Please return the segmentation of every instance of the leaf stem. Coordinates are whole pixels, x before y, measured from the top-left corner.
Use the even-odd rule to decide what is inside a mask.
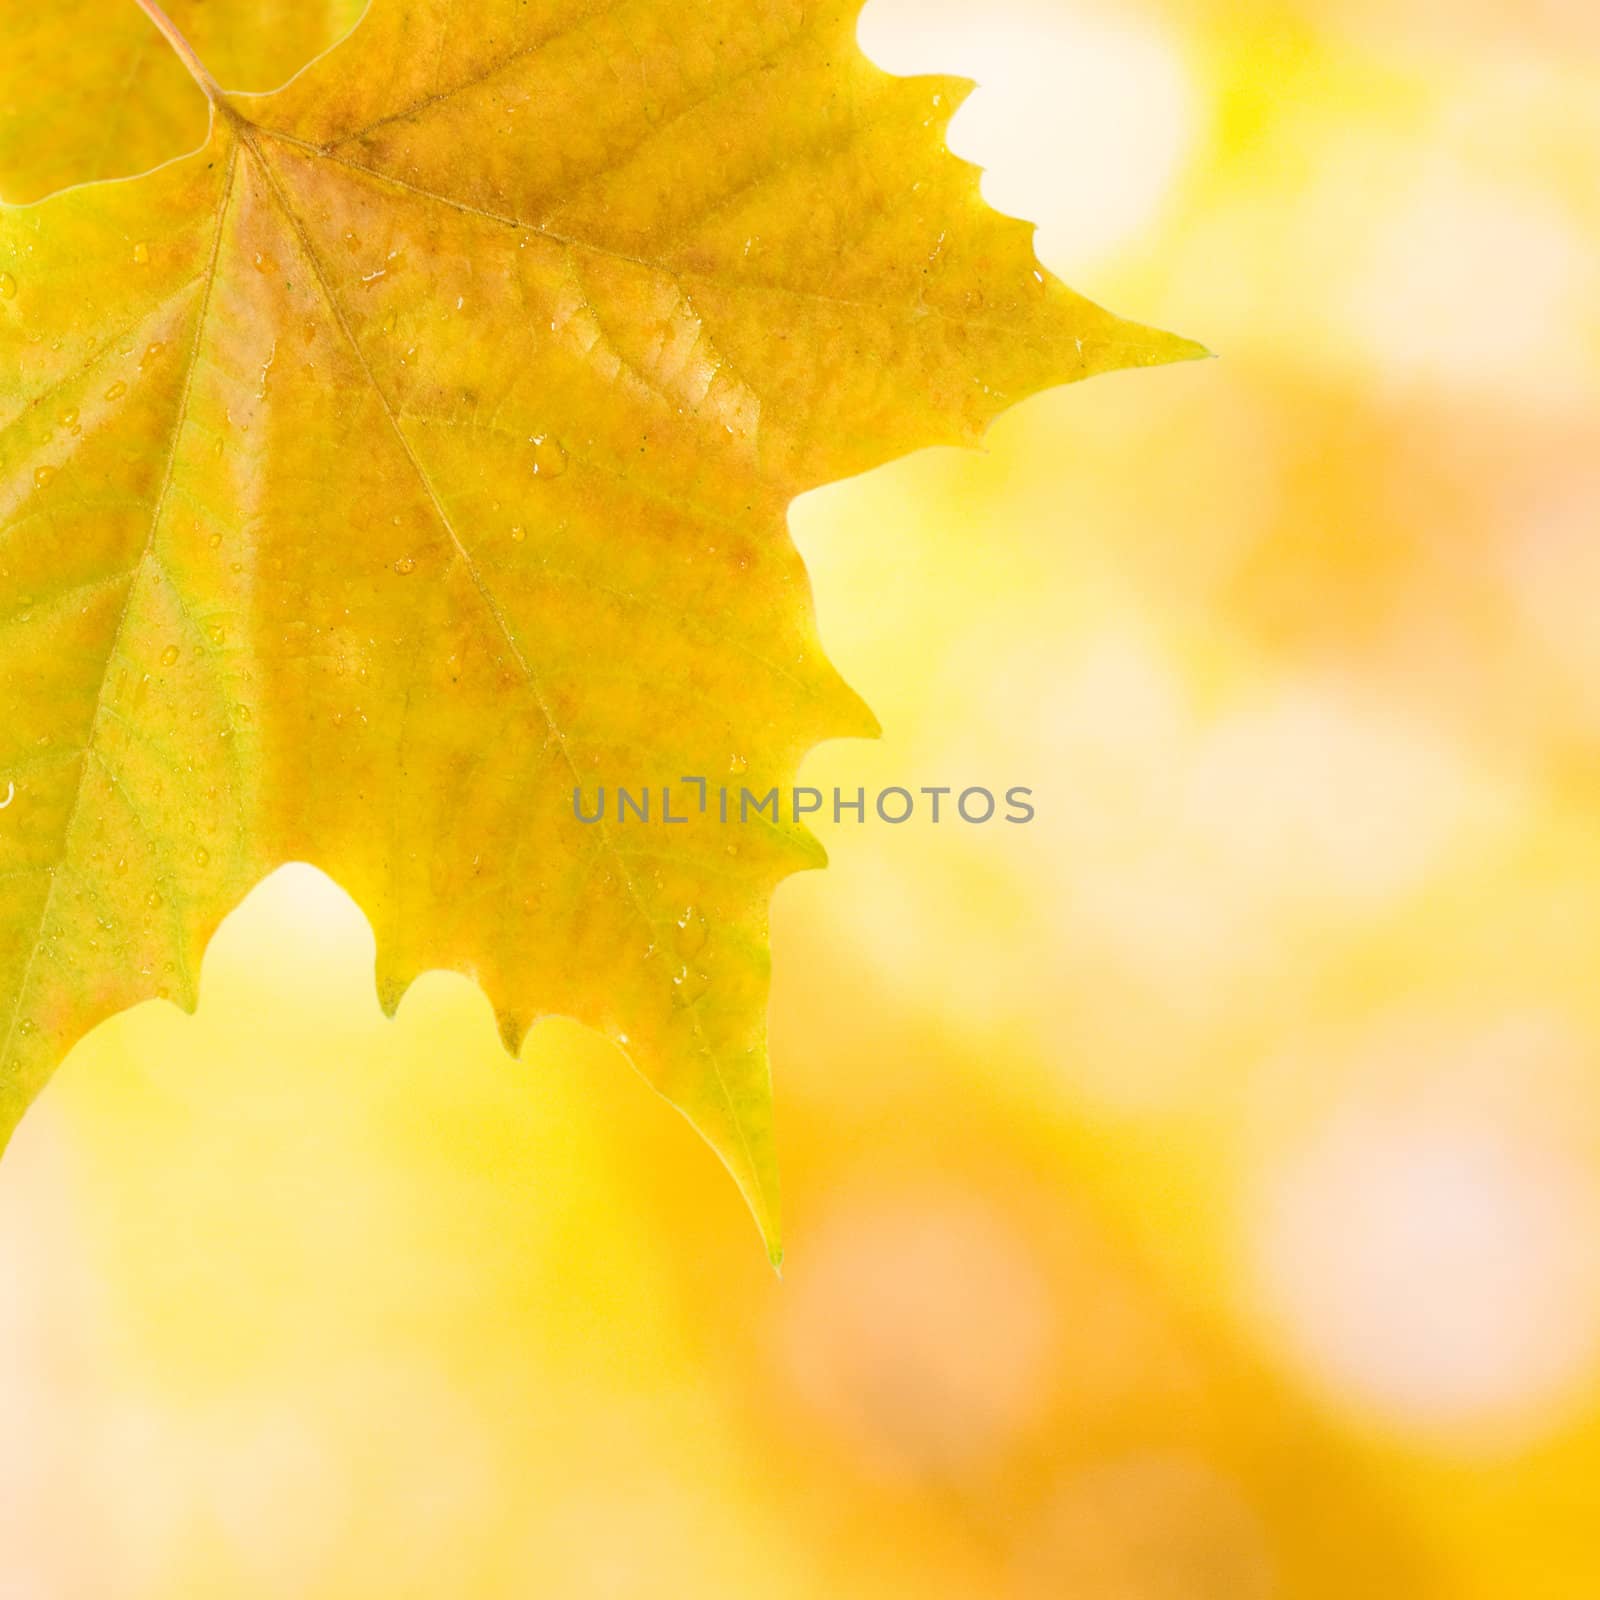
[[[183,64],[190,75],[212,103],[220,108],[224,107],[223,93],[193,48],[156,0],[136,0]]]

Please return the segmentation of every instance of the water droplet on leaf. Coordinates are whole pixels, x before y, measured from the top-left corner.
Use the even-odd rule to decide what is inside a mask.
[[[533,471],[535,476],[546,478],[560,477],[567,470],[568,454],[558,440],[548,434],[531,437],[530,443],[533,447]]]
[[[679,968],[673,977],[674,995],[674,1004],[688,1006],[703,996],[709,986],[710,980],[706,973],[686,965]]]
[[[707,920],[701,911],[691,905],[686,907],[676,920],[677,933],[676,942],[679,953],[686,958],[693,957],[705,946],[708,935]]]

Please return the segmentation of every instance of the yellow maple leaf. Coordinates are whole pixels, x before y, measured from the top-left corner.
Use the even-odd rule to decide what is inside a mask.
[[[200,150],[133,181],[89,185],[0,213],[0,782],[14,797],[0,816],[0,1135],[7,1134],[72,1042],[100,1017],[154,994],[192,1007],[205,940],[254,882],[285,860],[310,860],[348,888],[375,924],[385,1007],[428,967],[470,972],[491,996],[511,1050],[537,1015],[563,1011],[609,1033],[728,1163],[776,1255],[778,1215],[765,1023],[770,892],[821,851],[791,816],[725,827],[711,808],[674,827],[576,822],[573,790],[736,780],[757,794],[785,784],[819,738],[873,732],[873,719],[824,659],[784,511],[795,494],[931,443],[973,443],[1002,408],[1048,384],[1199,354],[1196,346],[1113,318],[1038,269],[1027,225],[992,213],[942,135],[969,84],[881,73],[855,47],[856,0],[622,0],[376,0],[354,34],[272,95],[225,94],[154,0],[139,0],[207,96],[211,130]]]

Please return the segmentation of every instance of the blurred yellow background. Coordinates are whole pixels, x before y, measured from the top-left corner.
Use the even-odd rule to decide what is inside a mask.
[[[831,653],[889,730],[882,744],[824,746],[804,769],[815,785],[1031,784],[1039,815],[1031,828],[819,825],[834,868],[785,884],[775,907],[774,1047],[788,1224],[781,1285],[716,1160],[600,1039],[555,1021],[506,1060],[482,996],[460,978],[425,978],[390,1025],[376,1011],[367,925],[326,878],[291,868],[257,891],[215,941],[197,1017],[152,1004],[97,1030],[29,1115],[0,1168],[0,1597],[11,1600],[783,1597],[1236,1600],[1310,1596],[1593,1597],[1600,1588],[1600,589],[1600,14],[1588,0],[990,0],[871,0],[861,38],[885,67],[966,72],[983,83],[952,132],[1000,208],[1041,221],[1040,254],[1073,285],[1121,311],[1205,340],[1224,359],[1051,393],[1004,418],[984,455],[939,450],[808,498],[792,513]]]

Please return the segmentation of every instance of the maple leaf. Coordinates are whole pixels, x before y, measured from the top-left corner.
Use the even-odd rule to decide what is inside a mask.
[[[931,443],[975,443],[998,411],[1033,391],[1103,371],[1194,356],[1197,346],[1113,318],[1038,269],[1029,228],[984,207],[976,171],[947,152],[943,127],[971,85],[881,73],[855,47],[856,3],[377,0],[352,35],[272,95],[225,94],[154,0],[139,0],[208,97],[211,128],[200,150],[133,181],[87,185],[0,215],[0,778],[15,794],[0,818],[0,1132],[8,1132],[71,1043],[99,1018],[155,994],[192,1008],[201,953],[219,919],[277,864],[305,859],[344,884],[374,923],[384,1007],[429,967],[469,972],[491,997],[510,1050],[538,1015],[563,1011],[607,1032],[722,1155],[776,1254],[778,1215],[765,1025],[769,897],[781,877],[822,857],[794,822],[640,828],[575,823],[573,788],[735,774],[756,793],[789,782],[810,745],[875,726],[824,657],[784,513],[794,495]]]

